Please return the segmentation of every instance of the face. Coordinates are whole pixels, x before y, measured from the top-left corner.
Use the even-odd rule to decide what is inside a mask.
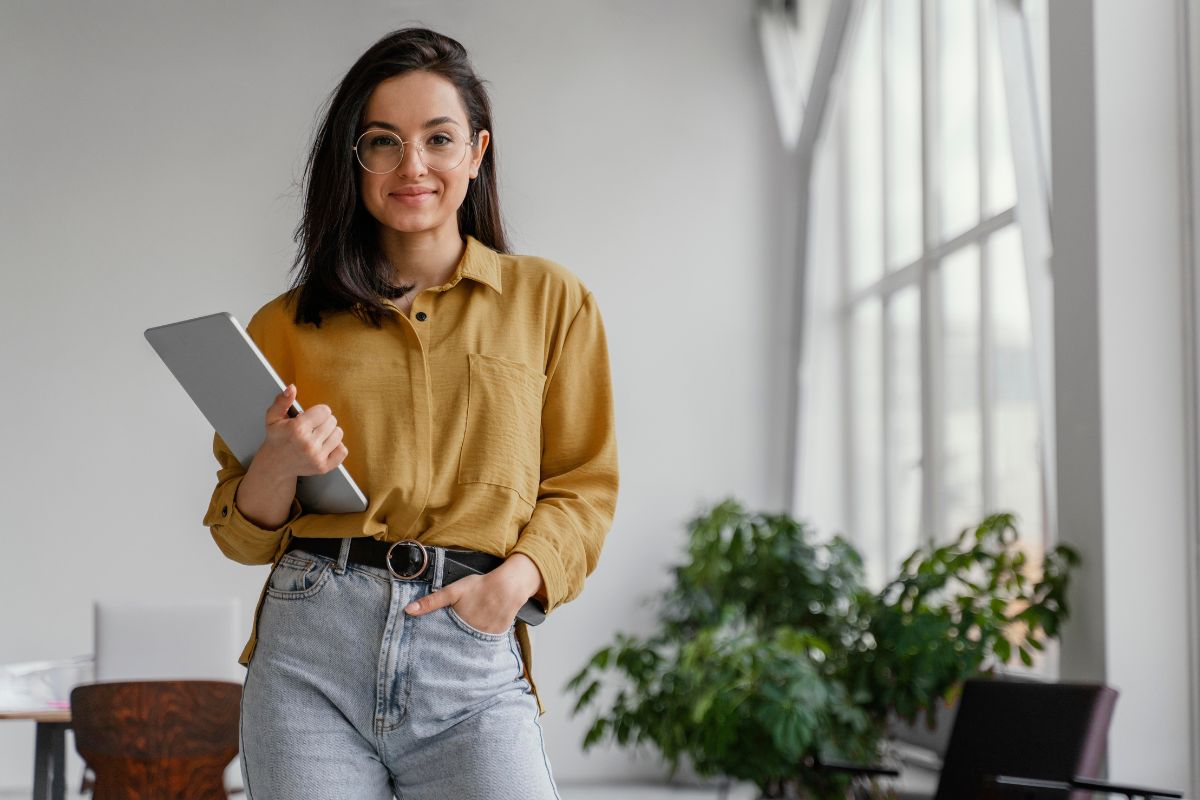
[[[449,136],[456,141],[470,138],[471,132],[466,110],[455,86],[442,76],[422,71],[415,71],[385,80],[375,87],[366,105],[359,133],[371,129],[391,131],[404,140],[402,161],[393,171],[383,174],[369,172],[360,166],[362,200],[369,213],[379,222],[383,234],[451,233],[458,237],[457,212],[465,197],[470,180],[476,177],[489,140],[488,131],[480,131],[460,163],[452,169],[437,171],[426,166],[416,147],[408,143],[418,139],[430,142],[430,150]]]

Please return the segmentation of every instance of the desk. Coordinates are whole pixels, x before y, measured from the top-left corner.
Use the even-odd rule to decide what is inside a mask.
[[[69,709],[51,709],[8,711],[0,710],[0,720],[31,720],[36,722],[36,734],[33,800],[65,800],[65,733],[70,726],[71,714]]]

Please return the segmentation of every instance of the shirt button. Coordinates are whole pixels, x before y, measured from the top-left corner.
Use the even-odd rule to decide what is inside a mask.
[[[420,311],[415,314],[417,321],[424,321],[427,319],[427,315],[424,311]]]

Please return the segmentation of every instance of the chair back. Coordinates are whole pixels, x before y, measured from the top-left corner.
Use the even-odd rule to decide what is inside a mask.
[[[973,679],[966,681],[948,744],[935,800],[963,800],[989,797],[985,782],[988,777],[1006,775],[1045,780],[1067,781],[1074,777],[1096,777],[1102,762],[1108,730],[1117,697],[1116,690],[1099,684],[1045,683],[1010,680]]]
[[[244,642],[241,626],[240,602],[234,598],[163,602],[131,601],[98,601],[94,603],[95,681],[194,680],[238,681],[245,673],[238,660]]]
[[[223,780],[225,767],[237,756],[241,685],[233,682],[209,681],[141,681],[137,682],[92,684],[76,687],[70,695],[75,748],[95,774],[95,800],[114,798],[194,799],[227,798]]]

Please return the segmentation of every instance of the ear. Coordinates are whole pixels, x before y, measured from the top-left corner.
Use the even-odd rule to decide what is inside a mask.
[[[479,170],[482,160],[490,141],[490,132],[485,129],[480,129],[476,135],[476,143],[472,149],[471,165],[469,172],[469,178],[474,179],[478,177]]]

